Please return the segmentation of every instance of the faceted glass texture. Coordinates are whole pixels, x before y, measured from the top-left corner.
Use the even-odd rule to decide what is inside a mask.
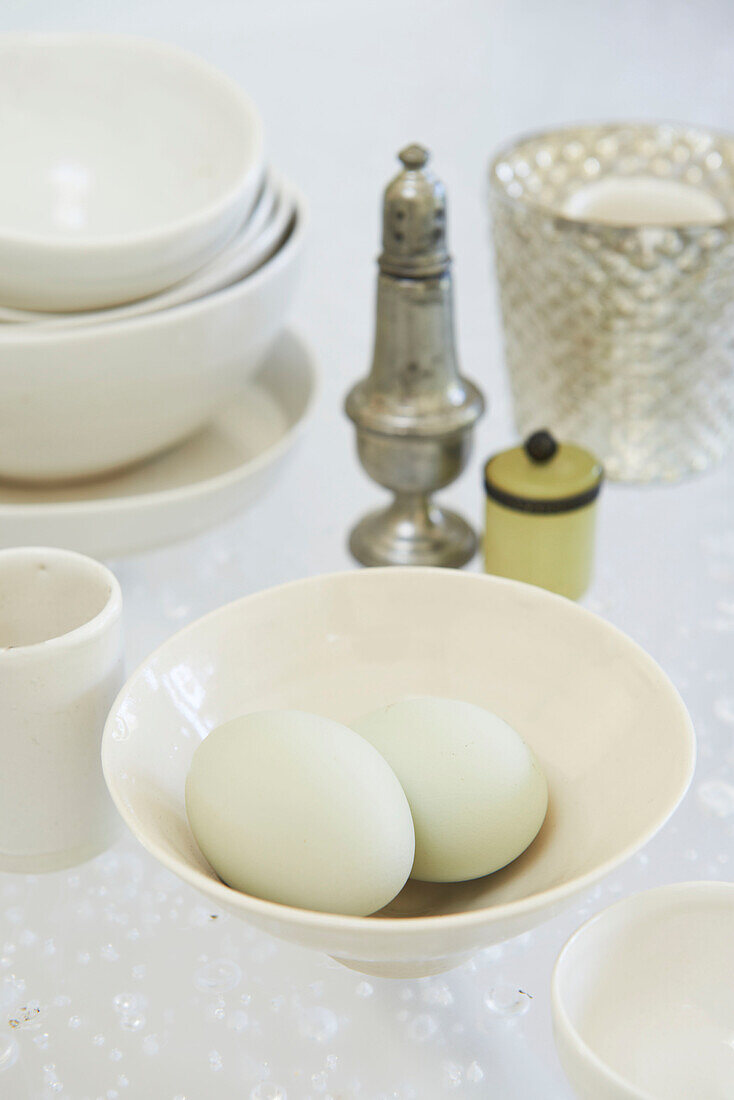
[[[525,138],[499,154],[490,168],[490,200],[505,345],[517,425],[522,437],[539,428],[550,428],[559,438],[581,444],[600,457],[610,478],[631,481],[675,480],[708,467],[728,451],[734,431],[734,137],[672,124],[608,124],[574,127]],[[702,188],[718,199],[728,213],[716,225],[620,226],[573,219],[561,213],[570,196],[589,183],[609,176],[662,178]]]

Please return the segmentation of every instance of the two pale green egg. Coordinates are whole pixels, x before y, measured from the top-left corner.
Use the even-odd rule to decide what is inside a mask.
[[[517,858],[536,837],[546,814],[548,796],[545,778],[531,750],[513,729],[493,713],[467,702],[424,697],[408,699],[383,707],[346,726],[302,711],[275,711],[243,715],[213,730],[195,751],[186,785],[186,806],[192,832],[204,856],[222,880],[235,889],[274,902],[318,911],[363,916],[376,912],[397,896],[409,877],[432,882],[462,881],[490,874]]]

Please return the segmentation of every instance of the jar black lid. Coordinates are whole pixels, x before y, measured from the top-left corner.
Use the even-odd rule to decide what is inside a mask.
[[[591,503],[598,495],[603,478],[602,466],[591,452],[572,443],[558,443],[550,431],[543,429],[532,433],[523,445],[501,452],[489,459],[485,467],[485,487],[488,497],[510,508],[526,512],[549,514],[571,511]]]

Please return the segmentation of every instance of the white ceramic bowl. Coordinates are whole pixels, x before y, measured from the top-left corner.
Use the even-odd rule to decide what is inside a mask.
[[[15,325],[0,329],[0,477],[17,480],[58,481],[93,476],[122,467],[160,451],[187,436],[206,423],[253,372],[282,326],[295,289],[306,223],[305,205],[299,196],[294,230],[281,249],[256,273],[220,291],[172,309],[109,324],[46,333],[41,326]]]
[[[567,943],[560,956],[553,976],[552,1001],[555,1036],[562,1065],[581,1100],[729,1100],[734,1094],[734,883],[694,882],[661,887],[626,898],[592,918]]]
[[[537,588],[486,576],[444,570],[401,568],[350,572],[304,580],[247,597],[209,614],[171,638],[134,673],[113,706],[103,737],[103,770],[114,801],[132,832],[159,861],[225,909],[274,935],[323,951],[364,972],[395,976],[425,975],[450,968],[480,948],[506,940],[542,922],[640,848],[667,820],[688,787],[694,760],[694,738],[688,714],[678,694],[654,661],[626,636],[579,606]],[[291,908],[241,894],[225,886],[206,864],[189,830],[184,805],[184,782],[195,747],[212,727],[246,711],[276,707],[299,707],[343,721],[411,693],[454,697],[492,708],[529,741],[546,773],[550,791],[549,813],[537,839],[517,861],[492,876],[459,884],[410,883],[379,917],[346,917]]]
[[[294,189],[284,181],[269,187],[261,194],[252,213],[230,242],[210,262],[186,279],[154,295],[105,310],[92,310],[66,314],[0,309],[0,321],[20,322],[43,327],[44,331],[56,331],[110,323],[161,311],[203,297],[250,275],[274,255],[288,236],[295,211]]]
[[[46,544],[75,550],[102,559],[117,558],[189,538],[246,509],[281,478],[313,408],[318,385],[318,370],[310,349],[293,333],[286,331],[279,335],[246,385],[192,438],[156,457],[110,477],[56,486],[0,483],[0,547]]]
[[[262,126],[254,106],[235,83],[191,54],[157,42],[112,34],[28,34],[0,35],[0,131],[7,154],[0,177],[0,302],[10,306],[46,310],[77,310],[110,306],[156,292],[186,277],[209,260],[234,233],[256,195],[263,169]]]
[[[251,210],[233,237],[210,261],[187,278],[153,295],[106,309],[71,312],[52,312],[17,309],[0,305],[0,322],[39,325],[56,330],[111,322],[165,309],[213,292],[243,276],[251,270],[249,259],[251,253],[259,248],[263,233],[269,229],[274,218],[283,206],[284,190],[288,193],[289,203],[294,202],[287,183],[273,180],[272,173],[268,173]]]

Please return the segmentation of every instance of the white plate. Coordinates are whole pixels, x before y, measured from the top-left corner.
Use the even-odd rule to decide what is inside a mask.
[[[64,487],[25,487],[0,483],[0,546],[47,545],[63,547],[102,558],[131,554],[191,536],[226,519],[245,508],[276,480],[311,408],[316,387],[317,372],[310,352],[299,338],[288,332],[281,335],[252,380],[235,401],[198,435],[161,456],[115,477]]]

